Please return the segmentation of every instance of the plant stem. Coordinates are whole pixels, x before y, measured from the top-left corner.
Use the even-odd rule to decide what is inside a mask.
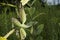
[[[32,6],[36,1],[37,0],[34,0],[31,5]]]
[[[38,14],[34,17],[31,19],[34,20],[41,15],[46,14],[44,13],[40,13]]]
[[[0,3],[2,5],[8,5],[6,6],[17,7],[15,5],[3,3]]]
[[[4,38],[8,38],[15,30],[16,29],[13,29],[5,35]]]

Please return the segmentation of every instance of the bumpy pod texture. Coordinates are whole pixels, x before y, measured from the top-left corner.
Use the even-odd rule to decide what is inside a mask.
[[[28,28],[31,27],[24,24],[21,24],[16,18],[12,18],[12,21],[16,26],[24,28]]]
[[[23,25],[26,21],[26,14],[23,7],[20,9],[19,17],[20,15],[20,19],[22,22]]]
[[[21,39],[24,40],[26,37],[26,33],[24,29],[22,27],[20,30]]]

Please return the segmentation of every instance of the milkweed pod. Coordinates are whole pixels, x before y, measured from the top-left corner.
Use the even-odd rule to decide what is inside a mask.
[[[20,23],[16,18],[12,18],[12,21],[16,26],[24,28],[29,28],[30,26],[23,24]]]
[[[0,37],[0,40],[8,40],[6,38],[2,37]]]
[[[23,6],[20,10],[20,19],[22,22],[23,25],[26,21],[26,16]]]
[[[21,0],[22,6],[23,6],[28,3],[29,0]]]
[[[22,25],[21,24],[16,18],[12,18],[12,23],[13,23],[18,26]]]
[[[22,40],[24,40],[26,37],[26,33],[24,29],[22,27],[20,30],[20,35]]]
[[[29,28],[30,26],[23,24],[21,24],[21,27],[24,28]]]

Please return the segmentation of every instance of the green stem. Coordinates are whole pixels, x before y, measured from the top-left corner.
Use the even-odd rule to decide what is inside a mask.
[[[36,1],[37,0],[34,0],[31,5],[32,6]]]
[[[34,20],[38,17],[43,14],[46,14],[44,13],[40,13],[38,14],[34,17],[31,19]]]
[[[15,5],[3,3],[0,3],[1,5],[5,6],[5,5],[13,7],[17,7]]]

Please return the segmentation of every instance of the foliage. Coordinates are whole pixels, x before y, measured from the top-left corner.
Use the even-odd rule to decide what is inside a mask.
[[[30,4],[34,1],[32,0],[30,2],[29,1],[27,5],[25,5],[25,10],[27,15],[27,19],[26,23],[27,25],[31,25],[31,27],[27,29],[24,30],[27,32],[27,36],[25,40],[60,40],[60,30],[59,32],[60,28],[60,25],[59,27],[60,23],[60,7],[56,6],[47,6],[47,5],[44,7],[42,7],[40,2],[38,1],[40,0],[35,0],[34,4],[32,5]],[[11,18],[14,17],[18,19],[16,12],[15,7],[14,5],[18,6],[16,5],[16,1],[18,0],[14,1],[16,0],[1,0],[0,3],[1,3],[13,4],[13,6],[6,5],[2,5],[2,4],[0,6],[0,11],[1,9],[0,14],[0,35],[3,36],[7,33],[12,29],[12,25]],[[15,31],[9,38],[8,36],[8,40],[19,40],[18,37],[17,38]],[[30,5],[31,5],[31,6],[30,7]],[[28,6],[28,7],[27,8],[27,6]]]

